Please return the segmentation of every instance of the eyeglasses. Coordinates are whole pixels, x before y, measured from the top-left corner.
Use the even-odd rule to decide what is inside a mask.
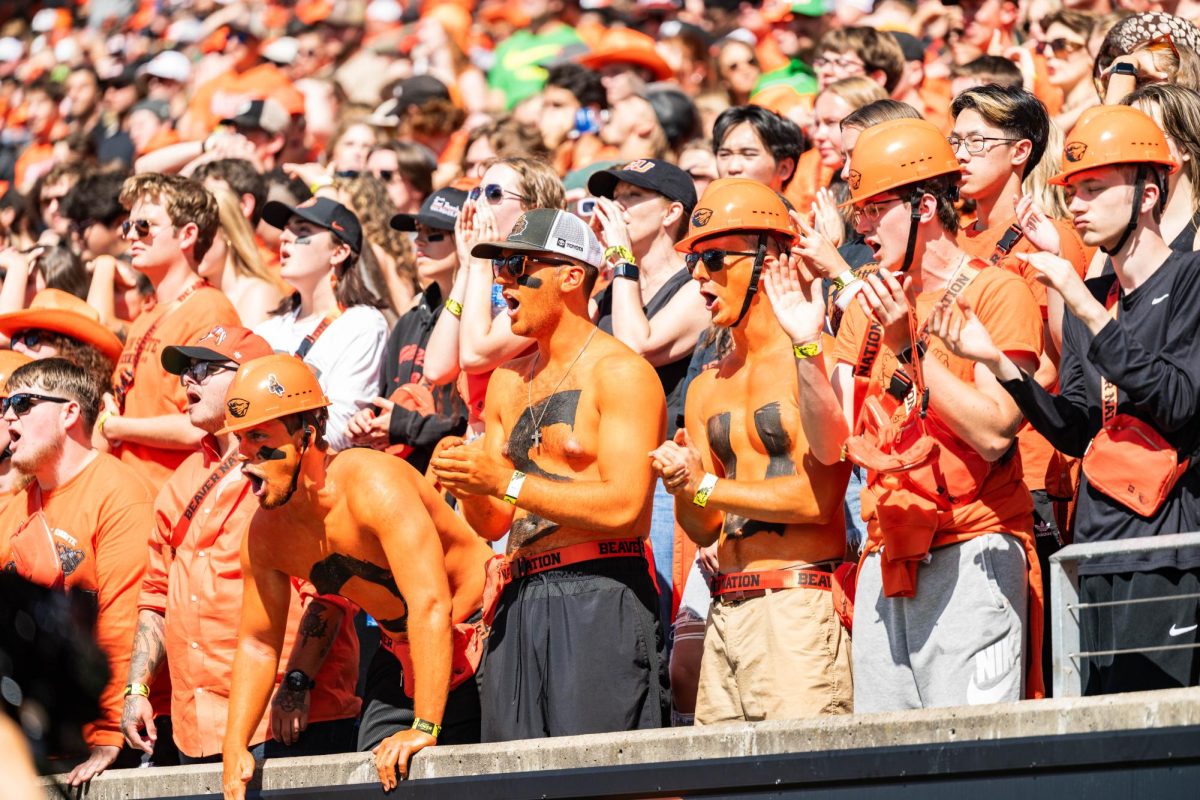
[[[45,402],[50,402],[62,404],[72,402],[71,398],[62,398],[43,395],[34,393],[23,392],[0,398],[0,413],[7,413],[10,408],[18,418],[25,415],[36,405]]]
[[[439,231],[430,229],[424,231],[418,230],[416,239],[429,243],[440,243],[446,240],[448,234],[443,231]]]
[[[385,183],[390,183],[397,174],[399,174],[397,170],[377,170],[372,173],[376,178]]]
[[[347,179],[354,179],[360,177],[363,173],[357,170],[339,170],[334,173],[334,178]]]
[[[870,224],[876,223],[888,206],[899,202],[903,202],[903,198],[894,197],[879,200],[871,201],[855,207],[852,213],[853,217],[852,221],[856,224],[862,220]]]
[[[1061,38],[1045,41],[1036,41],[1034,50],[1040,54],[1048,54],[1052,57],[1059,58],[1064,58],[1086,47],[1086,42],[1081,42],[1059,37]]]
[[[756,252],[715,249],[708,249],[702,251],[686,253],[684,257],[685,265],[690,275],[694,273],[698,263],[703,262],[707,272],[714,273],[724,269],[726,258],[733,255],[746,256],[757,256]]]
[[[154,224],[149,221],[144,219],[132,219],[124,221],[121,225],[122,234],[123,238],[128,238],[131,231],[136,231],[135,239],[142,239],[148,237]]]
[[[499,279],[503,274],[515,280],[523,276],[529,271],[529,263],[533,262],[537,265],[572,265],[573,262],[548,258],[538,255],[528,255],[519,254],[506,257],[494,258],[492,260],[494,278]]]
[[[841,69],[845,69],[857,67],[865,69],[865,63],[856,59],[845,57],[835,57],[829,58],[822,56],[814,59],[812,65],[814,69],[821,69],[827,67],[831,67]]]
[[[195,360],[180,375],[180,383],[185,385],[185,379],[190,378],[195,384],[201,384],[211,375],[217,372],[237,370],[237,365],[229,363]]]
[[[50,343],[49,340],[58,338],[55,334],[39,329],[26,329],[14,333],[10,338],[11,345],[15,345],[21,342],[27,348],[32,350],[37,349],[42,343]]]
[[[964,137],[960,137],[956,135],[950,135],[947,139],[955,155],[964,144],[969,155],[978,155],[984,153],[988,148],[988,142],[1011,143],[1020,141],[1020,139],[1014,138],[984,136],[979,134],[970,134]]]
[[[528,199],[523,196],[509,191],[497,184],[488,184],[481,187],[476,187],[470,190],[469,199],[474,200],[478,200],[481,196],[486,197],[489,203],[495,204],[501,202],[507,194],[507,196],[528,203]]]

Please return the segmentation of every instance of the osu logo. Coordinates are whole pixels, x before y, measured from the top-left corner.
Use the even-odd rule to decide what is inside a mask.
[[[713,210],[706,208],[702,208],[695,211],[692,218],[692,225],[695,227],[703,227],[709,223],[713,214]]]
[[[236,418],[244,418],[248,412],[250,405],[249,401],[239,398],[233,398],[227,402],[227,406],[232,416]]]
[[[285,392],[285,388],[278,382],[276,375],[272,373],[268,375],[268,379],[267,390],[271,393],[279,397],[283,396]]]
[[[528,223],[526,216],[524,214],[518,218],[509,235],[510,237],[514,237],[524,233],[527,227]]]
[[[227,337],[227,333],[224,327],[220,326],[216,326],[198,341],[203,342],[209,339],[214,339],[217,345],[223,344]]]
[[[1081,160],[1086,152],[1087,148],[1087,144],[1082,142],[1071,142],[1065,148],[1065,155],[1067,160],[1071,162],[1077,162]]]
[[[850,187],[853,191],[857,191],[860,187],[861,183],[861,172],[854,170],[850,170],[848,181]]]
[[[622,168],[623,171],[628,171],[640,173],[648,172],[654,168],[654,163],[645,159],[641,159],[629,163]]]

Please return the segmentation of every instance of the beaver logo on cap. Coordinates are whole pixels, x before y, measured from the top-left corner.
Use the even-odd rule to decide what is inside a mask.
[[[526,215],[522,214],[517,220],[510,232],[508,238],[514,238],[524,233],[527,227],[528,223]]]
[[[713,214],[713,210],[706,208],[700,208],[695,211],[691,220],[693,227],[703,227],[709,223]]]
[[[231,415],[236,418],[243,418],[247,415],[250,405],[249,401],[241,398],[234,398],[227,401],[227,406]]]
[[[1084,156],[1087,149],[1087,144],[1082,142],[1072,142],[1067,145],[1064,150],[1066,158],[1069,162],[1079,162]]]
[[[856,191],[858,190],[861,184],[861,180],[862,176],[860,171],[855,170],[849,170],[848,181],[851,190]]]
[[[267,390],[271,393],[279,397],[283,396],[285,392],[285,388],[278,382],[276,375],[272,373],[268,375],[268,379]]]
[[[224,327],[220,326],[216,326],[198,341],[203,342],[213,338],[218,346],[224,343],[227,337],[227,333]]]

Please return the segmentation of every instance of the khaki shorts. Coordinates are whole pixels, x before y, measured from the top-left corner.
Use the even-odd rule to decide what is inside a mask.
[[[852,691],[850,639],[834,612],[830,591],[798,588],[771,591],[760,597],[729,603],[714,600],[708,619],[700,676],[695,718],[698,725],[741,720],[794,719],[852,712]]]

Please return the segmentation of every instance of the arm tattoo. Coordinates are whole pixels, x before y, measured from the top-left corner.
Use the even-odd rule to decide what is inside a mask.
[[[330,649],[343,620],[332,623],[325,615],[331,610],[330,606],[318,598],[314,598],[305,611],[299,626],[300,638],[293,652],[297,654],[309,647],[312,639],[316,658],[313,674],[318,671]]]
[[[140,614],[134,640],[127,682],[150,684],[161,666],[166,656],[165,645],[165,619],[160,613]]]

